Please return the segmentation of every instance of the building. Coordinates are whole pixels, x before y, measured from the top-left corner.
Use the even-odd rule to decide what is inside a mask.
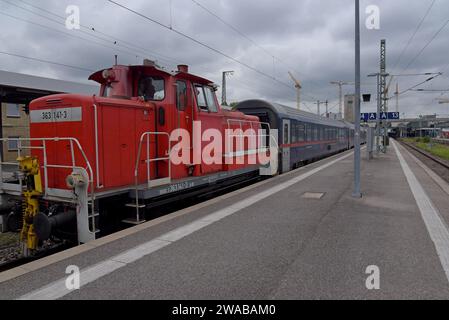
[[[9,140],[3,144],[3,161],[8,162],[14,162],[17,157],[18,145],[18,141],[12,139],[17,138],[29,138],[29,117],[24,111],[24,105],[13,103],[1,103],[2,127],[2,134],[3,138],[11,139],[13,140]],[[28,152],[24,152],[24,156],[28,154]]]
[[[391,122],[392,128],[396,130],[398,137],[422,137],[426,136],[433,137],[441,134],[443,128],[449,128],[449,118],[440,118],[435,115],[424,115],[417,118],[403,119]]]
[[[29,104],[32,100],[44,96],[59,93],[75,93],[91,95],[99,93],[99,86],[60,80],[4,71],[0,70],[0,102],[1,108],[0,139],[13,139],[4,142],[0,140],[0,151],[3,156],[3,162],[16,162],[18,142],[13,138],[29,138],[29,115],[24,111],[24,107]]]
[[[355,95],[345,95],[344,98],[344,120],[348,122],[353,123],[355,122],[354,115],[354,109],[355,99]]]

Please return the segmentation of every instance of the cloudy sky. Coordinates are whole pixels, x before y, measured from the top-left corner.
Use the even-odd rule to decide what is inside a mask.
[[[116,53],[121,64],[140,64],[143,58],[151,58],[170,71],[180,63],[189,64],[191,72],[221,83],[221,72],[227,70],[236,71],[228,81],[228,101],[235,101],[253,98],[261,98],[295,106],[296,93],[287,72],[291,71],[303,84],[303,108],[316,112],[315,100],[328,100],[333,112],[338,112],[338,90],[328,82],[336,80],[354,81],[354,0],[115,0],[133,10],[196,39],[228,56],[221,55],[105,0],[0,0],[0,51],[46,60],[92,70],[98,70],[112,65]],[[449,2],[445,0],[362,0],[362,71],[363,93],[375,94],[375,79],[366,76],[379,71],[379,44],[381,39],[387,39],[387,71],[392,74],[416,74],[430,72],[444,72],[442,76],[416,88],[435,90],[449,89],[448,73],[449,69],[449,24]],[[0,69],[85,83],[90,71],[82,70],[28,60],[0,53]],[[449,97],[449,93],[408,91],[400,96],[400,111],[407,116],[427,114],[449,115],[449,104],[439,105],[436,98]],[[82,29],[69,31],[65,27],[66,8],[70,5],[79,6]],[[369,30],[364,27],[366,16],[365,7],[376,4],[380,10],[380,30]],[[393,88],[399,82],[400,92],[428,79],[430,76],[410,76],[393,79]],[[375,111],[375,102],[362,105],[362,111]],[[353,93],[353,86],[344,86],[344,93]],[[235,59],[259,71],[252,70],[227,57]],[[396,102],[390,101],[390,108],[394,109]],[[96,32],[88,31],[93,26]],[[427,11],[426,19],[420,24]],[[419,24],[419,29],[411,39]]]

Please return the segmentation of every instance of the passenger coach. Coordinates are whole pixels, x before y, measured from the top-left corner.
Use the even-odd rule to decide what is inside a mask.
[[[236,107],[236,109],[248,115],[258,116],[261,122],[269,124],[270,128],[278,130],[278,141],[280,153],[279,166],[280,173],[284,173],[309,162],[335,154],[354,147],[354,127],[352,124],[342,121],[327,119],[314,114],[298,110],[282,105],[261,100],[250,100],[239,103]]]

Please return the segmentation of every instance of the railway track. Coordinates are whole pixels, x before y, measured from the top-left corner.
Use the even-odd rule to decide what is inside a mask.
[[[0,272],[6,271],[8,270],[22,265],[42,258],[67,249],[73,246],[66,244],[57,244],[40,252],[33,256],[25,257],[21,256],[19,251],[17,251],[17,255],[8,260],[4,261],[0,264]],[[6,247],[2,249],[7,249]]]
[[[447,169],[449,170],[449,162],[442,160],[419,148],[409,143],[402,141],[401,142],[402,144],[407,146],[408,147],[421,154],[427,158],[430,159],[435,162]]]
[[[445,180],[449,183],[449,162],[441,159],[417,147],[410,143],[403,141],[399,140],[399,142],[421,160],[425,162],[433,171],[439,175]]]

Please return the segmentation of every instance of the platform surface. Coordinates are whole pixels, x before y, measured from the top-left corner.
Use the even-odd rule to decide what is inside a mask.
[[[353,152],[343,153],[292,172],[149,222],[82,246],[0,274],[0,299],[285,299],[449,299],[449,240],[447,226],[449,222],[449,186],[430,174],[399,144],[393,143],[388,152],[370,161],[363,159],[362,170],[362,199],[352,198],[353,172]],[[66,269],[70,264],[81,268],[81,289],[72,291],[65,287]],[[379,271],[380,289],[371,291],[366,286],[368,266],[376,266]]]

